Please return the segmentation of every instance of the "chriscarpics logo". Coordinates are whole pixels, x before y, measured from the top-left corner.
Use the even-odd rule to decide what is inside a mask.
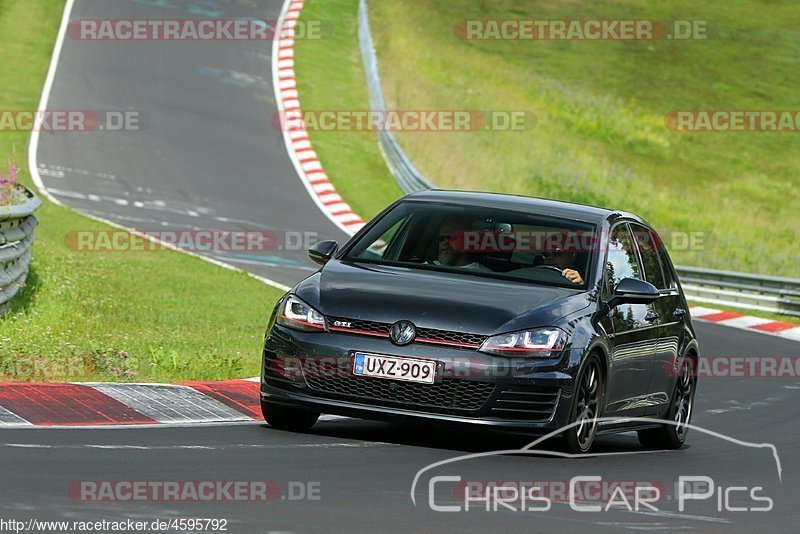
[[[552,448],[553,439],[582,422],[575,422],[539,438],[522,447],[472,453],[441,460],[422,467],[414,476],[410,492],[412,503],[439,513],[498,513],[581,514],[581,521],[586,521],[586,514],[613,514],[622,529],[626,517],[633,523],[641,522],[642,514],[678,521],[672,525],[678,529],[680,521],[698,522],[702,524],[727,523],[744,514],[767,513],[775,508],[774,496],[782,482],[782,470],[777,448],[771,443],[752,443],[693,425],[680,423],[691,430],[692,442],[681,450],[666,451],[637,448],[617,444],[616,449],[596,444],[597,452],[571,454]],[[625,424],[677,426],[679,423],[663,419],[603,417],[597,419],[600,427]],[[723,458],[736,458],[737,465],[748,465],[749,469],[735,469]]]

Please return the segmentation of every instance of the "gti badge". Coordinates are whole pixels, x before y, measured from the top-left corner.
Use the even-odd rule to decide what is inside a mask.
[[[415,339],[416,335],[416,328],[413,323],[403,320],[393,324],[390,330],[390,338],[393,343],[400,346],[407,345]]]

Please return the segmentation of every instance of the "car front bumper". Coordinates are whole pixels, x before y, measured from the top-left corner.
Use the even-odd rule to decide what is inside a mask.
[[[524,359],[513,360],[476,351],[414,343],[404,347],[395,346],[388,339],[333,332],[299,332],[275,324],[265,339],[260,392],[263,401],[324,413],[375,420],[406,420],[462,424],[546,432],[563,426],[568,419],[574,391],[574,376],[581,357],[572,349],[558,358],[544,360]],[[352,362],[355,351],[391,356],[435,360],[437,364],[437,381],[433,384],[421,384],[352,375]]]

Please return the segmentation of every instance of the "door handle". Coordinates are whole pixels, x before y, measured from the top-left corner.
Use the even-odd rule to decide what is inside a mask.
[[[656,312],[651,310],[644,317],[645,321],[649,322],[653,322],[657,320],[659,316]]]
[[[686,310],[685,310],[681,308],[676,308],[673,313],[673,316],[677,318],[681,318],[686,314]]]

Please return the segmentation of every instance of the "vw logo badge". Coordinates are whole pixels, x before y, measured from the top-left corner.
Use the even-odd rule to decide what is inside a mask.
[[[407,345],[415,339],[416,335],[416,328],[413,323],[406,321],[398,321],[391,326],[390,333],[390,338],[393,343],[400,346]]]

